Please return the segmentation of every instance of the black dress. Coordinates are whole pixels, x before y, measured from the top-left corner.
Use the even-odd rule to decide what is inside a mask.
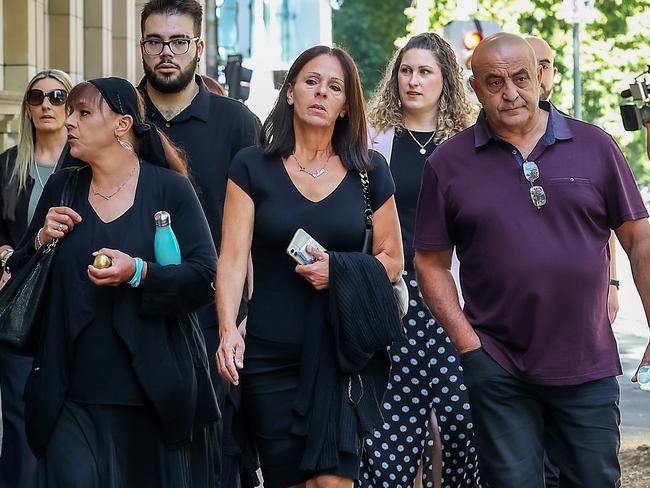
[[[290,178],[281,158],[264,156],[258,147],[250,147],[237,154],[230,171],[230,179],[251,197],[256,208],[251,251],[255,276],[255,287],[249,306],[244,364],[242,372],[242,407],[253,433],[266,488],[285,487],[303,482],[317,474],[329,473],[354,479],[358,478],[359,454],[340,453],[340,465],[329,470],[306,471],[299,468],[305,448],[305,438],[291,433],[295,417],[293,410],[301,369],[301,344],[310,327],[306,317],[311,312],[313,297],[329,292],[316,290],[307,281],[295,272],[295,263],[285,252],[297,228],[304,229],[327,250],[352,252],[361,250],[364,233],[364,206],[361,183],[357,172],[349,171],[335,190],[319,202],[310,201],[301,194]],[[375,169],[369,173],[372,208],[377,209],[393,194],[394,186],[385,159],[373,151],[372,162]],[[322,315],[327,313],[327,300],[323,300]]]
[[[214,420],[219,416],[208,372],[206,352],[198,326],[186,315],[211,299],[216,256],[205,217],[188,180],[168,170],[142,162],[133,205],[123,215],[108,223],[101,221],[88,201],[91,168],[81,169],[73,206],[83,219],[60,243],[51,269],[39,349],[25,390],[27,434],[30,445],[38,457],[38,488],[81,487],[146,487],[181,488],[214,486]],[[124,283],[116,287],[97,287],[87,277],[87,267],[92,261],[92,252],[103,247],[117,249],[148,262],[147,278],[138,289]],[[154,212],[168,210],[181,248],[183,263],[177,266],[158,266],[153,253]],[[57,205],[68,170],[55,174],[48,182],[27,235],[10,264],[17,268],[33,251],[33,236],[49,207]]]
[[[430,488],[434,486],[431,476],[431,451],[434,442],[430,429],[430,411],[435,408],[442,444],[443,467],[441,487],[446,488],[477,488],[481,486],[468,397],[462,381],[462,373],[456,351],[441,325],[433,319],[420,294],[413,266],[413,236],[415,225],[415,211],[419,193],[421,177],[426,160],[436,147],[433,143],[426,144],[424,156],[420,152],[420,148],[406,130],[394,135],[390,168],[396,185],[395,197],[401,226],[405,259],[405,279],[409,289],[410,307],[403,321],[409,341],[391,346],[390,351],[392,365],[390,382],[384,400],[384,427],[366,440],[359,486],[365,488],[405,488],[413,486],[419,466],[423,465],[423,486]],[[422,145],[432,136],[432,132],[411,131]]]

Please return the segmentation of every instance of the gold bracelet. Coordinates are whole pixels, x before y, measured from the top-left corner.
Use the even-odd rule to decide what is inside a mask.
[[[34,245],[36,250],[40,249],[42,246],[43,245],[40,239],[40,234],[42,230],[42,227],[37,233],[35,237]]]

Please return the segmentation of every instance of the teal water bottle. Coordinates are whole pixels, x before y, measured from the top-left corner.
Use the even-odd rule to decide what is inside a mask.
[[[171,227],[171,218],[169,213],[165,211],[157,211],[154,217],[156,228],[154,239],[154,251],[156,262],[162,265],[176,265],[181,264],[181,257],[180,248],[176,237]]]

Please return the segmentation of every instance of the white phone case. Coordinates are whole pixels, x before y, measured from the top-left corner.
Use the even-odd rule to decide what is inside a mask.
[[[324,252],[325,250],[322,246],[305,231],[300,227],[295,233],[286,251],[288,255],[300,264],[313,264],[313,259],[306,250],[307,247],[318,249]]]

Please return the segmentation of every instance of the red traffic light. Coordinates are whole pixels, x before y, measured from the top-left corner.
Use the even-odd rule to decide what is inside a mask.
[[[471,50],[475,49],[478,45],[484,38],[483,33],[477,31],[473,31],[466,34],[463,38],[463,45],[467,50]]]

